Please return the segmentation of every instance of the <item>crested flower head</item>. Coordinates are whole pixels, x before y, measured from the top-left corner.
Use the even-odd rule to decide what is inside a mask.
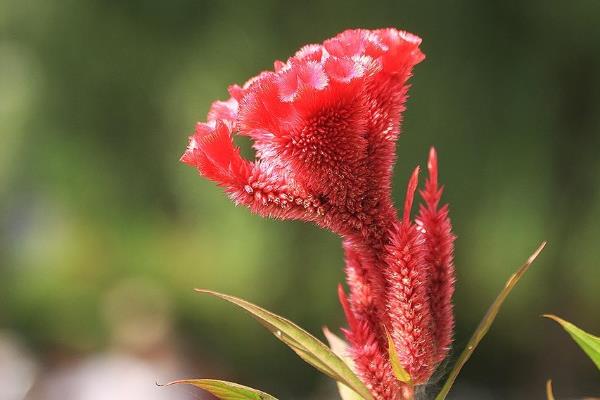
[[[373,208],[390,207],[389,191],[395,144],[399,131],[400,116],[406,96],[406,83],[414,65],[425,57],[419,49],[420,39],[414,35],[394,29],[372,30],[349,30],[323,43],[305,46],[285,62],[276,61],[274,71],[266,71],[249,80],[242,86],[234,85],[229,88],[231,99],[213,102],[206,123],[199,124],[181,161],[197,168],[201,174],[222,186],[237,203],[246,205],[259,214],[273,217],[312,220],[337,232],[345,234],[362,229],[371,222]],[[233,134],[248,136],[253,140],[257,159],[250,161],[242,158],[232,139]]]
[[[454,285],[453,240],[447,206],[439,207],[441,191],[438,187],[437,155],[432,149],[428,166],[429,177],[421,194],[424,201],[415,223],[409,218],[418,181],[418,168],[410,179],[402,219],[398,218],[391,196],[391,179],[402,114],[413,67],[425,58],[419,47],[421,39],[409,33],[391,28],[375,30],[348,30],[320,44],[305,45],[286,61],[275,61],[273,71],[264,71],[244,84],[229,86],[230,99],[213,102],[205,122],[199,123],[181,160],[197,169],[201,175],[221,185],[234,201],[263,216],[310,221],[343,236],[349,294],[340,287],[339,294],[349,325],[345,331],[358,374],[377,400],[411,399],[414,390],[413,384],[425,384],[448,352],[452,338],[453,323],[451,299]],[[402,383],[394,377],[389,358],[386,331],[395,345],[400,363],[410,375],[412,384]],[[243,159],[233,140],[234,134],[251,138],[256,155],[254,160]]]

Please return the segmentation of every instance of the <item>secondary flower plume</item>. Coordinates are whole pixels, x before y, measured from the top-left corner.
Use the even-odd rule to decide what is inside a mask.
[[[411,220],[411,210],[418,183],[419,168],[415,170],[409,181],[404,208],[400,217],[391,200],[391,181],[397,141],[412,68],[425,58],[419,47],[422,39],[412,34],[391,28],[378,30],[348,30],[323,43],[304,46],[285,62],[275,61],[273,71],[264,71],[241,86],[229,86],[229,100],[213,102],[205,123],[199,123],[181,160],[197,169],[201,175],[221,185],[233,201],[262,216],[311,221],[342,236],[345,253],[348,295],[340,285],[339,294],[348,322],[345,332],[358,373],[376,399],[391,400],[411,397],[414,385],[425,384],[447,354],[452,340],[453,320],[451,300],[454,286],[453,241],[447,206],[439,206],[442,190],[438,185],[437,154],[431,149],[425,187],[420,193],[423,201],[415,221]],[[389,358],[386,331],[394,342],[400,364],[410,375],[411,383],[401,382],[394,376]],[[255,160],[243,159],[233,141],[233,134],[251,137],[256,154]]]

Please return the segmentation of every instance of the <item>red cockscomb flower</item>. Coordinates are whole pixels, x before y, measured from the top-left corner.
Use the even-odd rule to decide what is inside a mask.
[[[391,178],[402,113],[408,90],[407,82],[415,65],[425,58],[419,47],[421,39],[409,33],[390,28],[378,30],[348,30],[323,43],[305,46],[285,62],[275,61],[274,71],[265,71],[240,86],[229,87],[230,99],[213,103],[205,123],[198,123],[182,161],[197,168],[200,174],[222,186],[234,201],[263,216],[310,221],[343,236],[349,297],[340,289],[340,296],[349,324],[346,332],[358,373],[377,399],[395,399],[412,390],[393,376],[387,352],[386,329],[394,341],[400,360],[416,385],[426,383],[439,362],[446,356],[451,339],[453,325],[451,299],[453,289],[452,236],[446,208],[437,209],[441,191],[437,187],[437,162],[433,151],[429,166],[430,177],[422,194],[425,201],[416,224],[410,221],[410,212],[417,183],[417,170],[410,180],[403,218],[399,220],[391,198]],[[243,159],[233,141],[234,133],[253,139],[256,158],[253,162]]]

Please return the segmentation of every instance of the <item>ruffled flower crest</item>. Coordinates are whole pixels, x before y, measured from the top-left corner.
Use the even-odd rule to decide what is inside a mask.
[[[349,30],[319,45],[306,45],[285,62],[275,62],[275,71],[265,71],[241,86],[230,86],[231,99],[213,103],[207,117],[207,124],[199,124],[181,161],[198,168],[201,174],[223,186],[236,202],[248,206],[261,215],[276,217],[311,220],[342,234],[361,228],[371,220],[364,210],[389,197],[389,180],[394,154],[394,144],[398,131],[399,115],[406,97],[405,83],[413,66],[424,58],[419,49],[420,39],[413,35],[393,29],[373,30]],[[257,159],[251,162],[241,159],[233,141],[224,140],[224,128],[230,133],[252,137]],[[222,154],[232,154],[230,169],[218,164]],[[221,174],[214,174],[208,164],[214,161]],[[209,142],[218,144],[226,149],[204,144]],[[204,136],[215,136],[214,141]],[[378,183],[388,178],[383,186]]]

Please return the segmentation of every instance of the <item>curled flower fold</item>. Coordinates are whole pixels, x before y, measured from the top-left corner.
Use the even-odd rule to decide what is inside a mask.
[[[262,216],[311,221],[342,236],[345,253],[348,295],[340,287],[340,297],[349,325],[346,333],[359,374],[377,399],[396,399],[413,390],[393,376],[387,353],[386,330],[394,341],[400,360],[415,384],[425,384],[448,351],[452,337],[453,321],[451,300],[454,282],[452,254],[454,242],[446,206],[438,207],[442,190],[437,187],[437,159],[433,149],[429,161],[429,177],[421,194],[424,201],[415,222],[410,221],[410,213],[417,185],[418,170],[412,175],[407,192],[403,218],[399,219],[391,198],[391,184],[396,142],[413,67],[425,58],[419,47],[421,39],[409,33],[389,28],[377,30],[348,30],[323,43],[304,46],[286,61],[275,61],[273,71],[265,71],[243,84],[229,86],[230,99],[212,103],[205,123],[199,123],[181,160],[197,169],[201,175],[221,185],[233,201]],[[254,160],[243,159],[233,140],[234,135],[248,136],[252,141],[256,156]]]

